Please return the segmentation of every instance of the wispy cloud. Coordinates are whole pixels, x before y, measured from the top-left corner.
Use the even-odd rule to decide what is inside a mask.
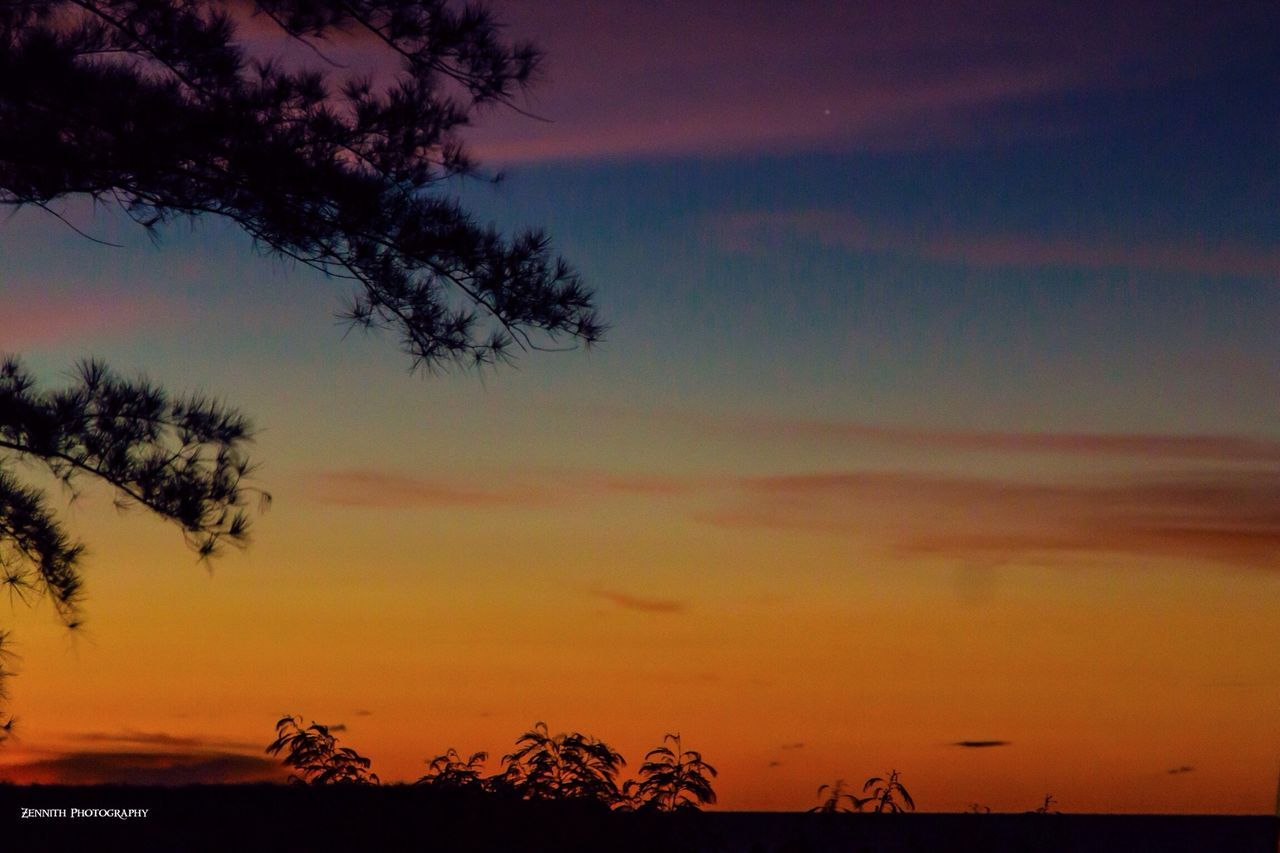
[[[803,210],[738,213],[716,220],[711,228],[720,245],[731,251],[755,253],[798,240],[849,251],[886,254],[979,268],[1027,268],[1128,269],[1213,276],[1280,279],[1280,246],[1185,239],[1161,242],[1118,242],[1105,239],[1047,238],[1029,234],[985,234],[977,233],[925,234],[885,228],[843,211]]]
[[[774,439],[798,440],[847,445],[887,445],[912,449],[1025,454],[1031,453],[1088,456],[1253,462],[1280,462],[1280,441],[1221,434],[1034,432],[923,429],[896,425],[882,425],[854,422],[756,418],[739,420],[723,426],[728,431]]]
[[[988,561],[1040,555],[1078,556],[1090,553],[1114,553],[1151,557],[1200,559],[1224,564],[1270,569],[1280,568],[1280,471],[1226,471],[1119,478],[1097,482],[1023,482],[901,472],[849,471],[746,478],[736,496],[721,507],[699,514],[705,522],[728,527],[788,529],[876,537],[902,553]]]
[[[687,608],[683,603],[674,599],[648,597],[607,589],[593,589],[590,593],[594,596],[610,602],[624,609],[657,614],[680,614],[686,612]]]
[[[256,744],[238,741],[198,736],[180,736],[159,732],[144,732],[125,729],[118,732],[98,732],[76,733],[67,736],[70,740],[79,742],[129,746],[150,746],[170,748],[199,749],[242,749],[253,750],[257,748]]]
[[[1185,765],[1167,770],[1167,775],[1180,775],[1192,772],[1194,772],[1196,768],[1188,765]]]
[[[1007,746],[1012,743],[1004,740],[964,740],[951,743],[951,745],[957,747],[975,749],[993,748]]]
[[[694,493],[708,484],[702,479],[663,475],[571,470],[532,470],[503,472],[490,477],[490,485],[476,485],[476,477],[465,474],[422,476],[371,469],[347,469],[319,472],[310,478],[311,498],[320,503],[341,506],[385,509],[454,508],[505,506],[535,508],[600,497],[674,497]]]
[[[107,784],[159,785],[217,784],[245,782],[280,782],[285,774],[278,763],[258,756],[234,752],[201,751],[72,751],[37,760],[0,766],[0,780],[23,784],[59,784],[74,785]]]
[[[903,4],[797,2],[781,17],[772,3],[703,4],[668,0],[640,3],[623,0],[578,0],[566,4],[502,3],[498,10],[513,32],[531,37],[548,50],[548,83],[524,106],[553,121],[542,123],[500,113],[483,121],[476,148],[483,157],[502,162],[832,148],[895,149],[954,145],[1030,132],[1000,120],[998,111],[1007,105],[1044,103],[1071,91],[1103,91],[1151,85],[1259,48],[1275,16],[1263,8],[1233,6],[1231,13],[1206,17],[1181,4],[1152,4],[1137,15],[1106,3],[1039,5],[997,0],[978,15],[942,0]]]
[[[381,508],[446,507],[470,506],[477,507],[519,503],[523,497],[512,489],[491,489],[447,480],[416,477],[375,470],[338,470],[318,473],[313,479],[312,497],[319,502],[339,506]]]

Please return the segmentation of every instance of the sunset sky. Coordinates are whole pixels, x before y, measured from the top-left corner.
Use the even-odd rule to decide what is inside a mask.
[[[248,546],[202,567],[174,527],[140,511],[116,512],[109,491],[88,481],[76,502],[57,492],[69,528],[88,545],[86,627],[71,635],[48,606],[0,605],[22,660],[8,690],[20,737],[0,748],[0,779],[59,781],[283,778],[262,751],[282,713],[346,727],[342,741],[370,757],[383,781],[415,780],[446,747],[501,756],[534,721],[600,736],[638,763],[671,730],[718,768],[723,809],[807,809],[819,784],[898,770],[922,810],[1031,810],[1051,792],[1064,811],[1271,812],[1280,764],[1280,58],[1277,3],[714,3],[556,2],[495,5],[512,34],[547,50],[546,77],[523,105],[548,121],[495,113],[468,134],[477,156],[506,180],[455,186],[468,206],[505,228],[540,224],[594,288],[611,333],[597,349],[523,356],[513,370],[413,375],[393,336],[350,332],[337,320],[347,284],[260,254],[232,225],[209,219],[165,228],[157,245],[119,213],[70,202],[68,216],[116,249],[90,242],[35,209],[0,220],[0,345],[55,385],[89,354],[175,390],[208,390],[248,413],[257,427],[258,484],[275,497]],[[350,68],[386,71],[369,44],[337,43]],[[243,30],[253,49],[270,50],[278,37],[257,21]]]

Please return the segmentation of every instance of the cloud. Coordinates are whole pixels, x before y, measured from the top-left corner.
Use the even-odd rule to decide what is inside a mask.
[[[1185,765],[1167,770],[1167,775],[1179,775],[1195,771],[1196,767]]]
[[[853,252],[885,254],[978,268],[1020,268],[1129,269],[1223,277],[1280,279],[1280,247],[1182,238],[1175,242],[1112,241],[1104,239],[1046,238],[1028,234],[919,234],[876,226],[855,215],[839,211],[805,210],[785,212],[766,211],[738,213],[716,220],[711,227],[715,238],[726,250],[753,254],[799,240]]]
[[[522,497],[511,490],[484,489],[442,480],[435,480],[372,470],[338,470],[320,473],[314,476],[312,484],[312,498],[321,503],[347,507],[396,508],[480,507],[519,503]]]
[[[253,750],[257,748],[256,744],[237,741],[195,736],[176,736],[165,733],[153,733],[128,730],[117,732],[99,732],[77,733],[68,736],[70,740],[81,742],[133,746],[150,746],[176,748],[223,749],[244,749]]]
[[[475,477],[465,475],[428,477],[370,469],[344,469],[320,472],[310,477],[310,496],[318,503],[338,506],[383,509],[422,509],[508,507],[538,508],[601,497],[675,497],[693,493],[706,486],[706,482],[698,479],[658,475],[596,471],[509,471],[496,475],[494,484],[488,487],[474,486]]]
[[[775,2],[691,3],[676,0],[636,3],[625,0],[570,0],[554,4],[504,2],[496,9],[513,34],[531,38],[547,51],[546,83],[520,105],[552,121],[543,123],[500,112],[481,121],[475,149],[482,158],[502,162],[835,148],[896,149],[967,144],[1028,132],[996,119],[1001,109],[1014,104],[1063,104],[1065,93],[1109,91],[1149,86],[1267,48],[1263,33],[1274,32],[1275,13],[1260,4],[1206,17],[1189,4],[1151,4],[1139,13],[1103,2],[1046,5],[997,0],[985,5],[981,15],[941,0],[903,4],[796,2],[779,16]]]
[[[639,596],[617,591],[602,589],[593,589],[591,594],[625,609],[657,614],[680,614],[686,612],[686,606],[682,603],[673,599],[654,598]]]
[[[869,424],[860,422],[829,422],[787,419],[756,419],[744,421],[731,427],[737,435],[746,432],[763,437],[853,445],[877,444],[924,450],[1139,458],[1156,460],[1171,459],[1280,463],[1280,441],[1220,434],[1188,434],[988,431],[976,430],[943,430]]]
[[[1280,569],[1280,471],[1225,471],[1115,478],[1092,482],[1025,482],[902,472],[847,471],[745,478],[736,496],[720,507],[697,514],[700,520],[723,527],[796,530],[870,537],[906,554],[986,561],[1050,555],[1077,557],[1094,552],[1150,557],[1196,559],[1243,567]]]
[[[780,745],[780,749],[785,750],[797,750],[805,747],[805,742],[793,742]]]
[[[55,784],[78,785],[101,784],[162,785],[216,784],[283,781],[285,773],[278,763],[259,756],[234,752],[201,750],[196,751],[75,751],[62,753],[54,757],[0,766],[0,780],[23,784]]]
[[[1010,745],[1011,742],[1002,740],[965,740],[952,743],[951,745],[964,748],[992,748]]]

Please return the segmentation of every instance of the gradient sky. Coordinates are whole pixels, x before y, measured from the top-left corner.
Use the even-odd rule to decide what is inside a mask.
[[[125,248],[91,244],[35,210],[0,223],[0,343],[54,383],[89,353],[178,389],[206,389],[240,406],[258,425],[259,483],[276,497],[248,548],[202,569],[173,528],[138,512],[116,513],[105,490],[90,483],[64,516],[89,547],[87,627],[69,636],[46,606],[5,610],[23,660],[9,688],[22,733],[0,753],[0,777],[42,781],[241,779],[280,775],[258,756],[283,712],[338,725],[385,780],[412,780],[446,746],[501,755],[534,720],[603,737],[633,760],[675,729],[718,768],[723,808],[806,808],[819,784],[897,769],[924,810],[1031,809],[1050,791],[1066,811],[1270,812],[1280,763],[1280,118],[1280,8],[1273,4],[1107,3],[855,4],[548,2],[497,6],[512,32],[547,48],[547,76],[527,105],[551,122],[490,115],[473,131],[474,149],[507,180],[459,187],[467,204],[502,226],[543,225],[594,286],[613,331],[597,350],[522,358],[517,369],[439,377],[412,375],[392,336],[348,334],[337,320],[345,285],[255,254],[246,236],[215,220],[168,228],[157,247],[118,214],[69,205],[82,227]],[[381,68],[366,44],[335,44],[352,67]],[[276,37],[256,24],[244,32],[262,50]]]

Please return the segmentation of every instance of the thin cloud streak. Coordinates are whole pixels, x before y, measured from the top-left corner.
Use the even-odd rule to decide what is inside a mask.
[[[947,234],[940,236],[916,234],[885,228],[844,212],[819,210],[782,212],[763,211],[733,214],[712,222],[712,236],[726,250],[742,253],[759,253],[800,239],[830,248],[861,253],[884,254],[979,268],[1068,268],[1092,270],[1125,269],[1219,277],[1236,277],[1280,280],[1280,247],[1182,239],[1176,242],[1115,242],[1043,237],[1027,234]]]
[[[733,501],[697,516],[706,523],[729,528],[780,529],[878,538],[901,554],[987,561],[1051,555],[1077,557],[1094,552],[1146,557],[1197,559],[1232,566],[1280,570],[1280,471],[1228,471],[1118,479],[1087,483],[1033,483],[898,472],[853,471],[746,478]]]
[[[747,419],[734,429],[739,433],[746,432],[768,438],[855,444],[875,443],[915,449],[950,451],[1121,457],[1158,460],[1169,459],[1280,463],[1280,441],[1219,434],[1187,434],[1055,432],[1028,432],[924,429],[853,422],[833,422],[775,419]]]
[[[78,742],[131,746],[149,746],[191,749],[241,749],[254,750],[258,745],[239,741],[193,736],[176,736],[161,732],[144,732],[128,730],[117,732],[91,732],[70,734],[67,739]]]
[[[147,751],[72,751],[54,757],[0,766],[0,780],[21,784],[51,784],[74,785],[113,784],[177,786],[196,784],[222,784],[256,782],[282,782],[285,774],[278,763],[261,757],[234,752],[182,751],[153,752]]]
[[[348,507],[403,509],[408,508],[480,507],[520,503],[520,496],[510,491],[478,488],[453,482],[408,476],[373,470],[340,470],[320,473],[314,476],[311,493],[314,500],[323,504]]]
[[[950,746],[972,749],[981,749],[1001,747],[1011,745],[1011,742],[1003,740],[966,740],[954,742]]]
[[[1261,35],[1276,18],[1271,9],[1233,6],[1230,13],[1206,17],[1185,4],[1150,4],[1139,13],[1100,2],[1034,8],[1014,0],[997,0],[979,15],[941,0],[907,4],[797,2],[781,17],[774,3],[696,4],[671,0],[639,4],[617,0],[580,0],[554,4],[499,2],[496,10],[511,32],[529,36],[548,51],[547,82],[520,105],[550,120],[547,124],[500,113],[479,128],[475,148],[481,157],[497,163],[831,149],[896,150],[954,146],[1044,132],[1002,121],[998,111],[1012,104],[1043,104],[1069,93],[1148,88],[1266,47]]]
[[[425,477],[373,469],[345,469],[319,472],[311,476],[309,494],[315,502],[328,505],[378,509],[423,509],[478,508],[501,506],[533,509],[601,497],[677,497],[695,493],[711,485],[706,479],[662,475],[624,474],[602,471],[528,471],[496,475],[496,483],[488,488],[474,485],[475,477],[464,475]]]
[[[654,598],[635,595],[614,590],[602,589],[595,589],[590,592],[595,597],[603,599],[612,603],[623,609],[656,614],[683,614],[687,609],[684,604],[674,599]]]

